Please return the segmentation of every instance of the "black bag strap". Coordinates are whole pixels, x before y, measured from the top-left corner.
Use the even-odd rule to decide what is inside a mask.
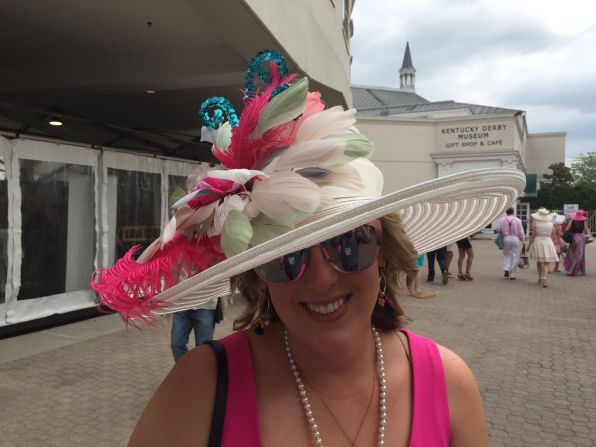
[[[222,442],[224,424],[227,398],[228,378],[228,368],[226,352],[222,343],[216,340],[208,340],[203,343],[210,345],[215,354],[217,363],[217,375],[216,392],[214,404],[208,447],[220,447]]]

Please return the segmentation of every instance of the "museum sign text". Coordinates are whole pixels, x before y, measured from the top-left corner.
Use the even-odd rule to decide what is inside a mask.
[[[490,124],[478,124],[443,127],[438,129],[438,137],[439,147],[450,150],[475,149],[499,149],[512,144],[507,140],[511,134],[510,123],[492,123]]]

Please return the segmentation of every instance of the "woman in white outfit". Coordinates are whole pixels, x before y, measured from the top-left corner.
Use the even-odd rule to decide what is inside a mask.
[[[558,256],[552,240],[552,236],[555,230],[552,221],[552,217],[547,209],[541,207],[537,212],[531,215],[533,219],[532,224],[532,233],[530,238],[528,247],[529,253],[529,257],[537,262],[538,277],[538,284],[543,287],[547,287],[547,277],[549,269],[549,262],[558,262]]]

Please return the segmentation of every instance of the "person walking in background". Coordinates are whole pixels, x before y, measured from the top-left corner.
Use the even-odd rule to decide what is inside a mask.
[[[543,287],[547,287],[547,277],[549,269],[549,263],[558,261],[558,256],[552,240],[552,236],[555,230],[552,221],[552,217],[547,209],[541,207],[536,213],[532,214],[531,234],[528,246],[529,255],[530,259],[535,260],[537,264],[538,278],[538,284]]]
[[[454,278],[455,276],[451,273],[450,268],[451,263],[453,259],[454,253],[454,249],[455,243],[452,243],[447,245],[446,250],[446,256],[445,254],[446,259],[448,278]]]
[[[421,254],[415,261],[415,269],[409,270],[406,273],[406,286],[408,290],[410,296],[421,299],[428,299],[433,297],[437,294],[433,291],[429,292],[425,292],[421,290],[421,269],[424,264],[425,254]]]
[[[572,241],[568,246],[564,262],[565,269],[568,276],[581,276],[585,275],[585,247],[587,238],[589,234],[589,229],[586,222],[588,218],[584,210],[579,209],[576,213],[570,215],[571,220],[567,224],[564,231],[570,231],[572,235]]]
[[[171,349],[175,362],[178,362],[184,354],[188,353],[188,345],[190,332],[194,330],[195,342],[195,346],[199,346],[204,342],[212,339],[214,333],[215,325],[222,321],[224,308],[233,293],[230,282],[228,281],[229,286],[217,297],[211,300],[198,308],[190,309],[173,313],[172,319],[171,338]]]
[[[559,266],[561,258],[562,252],[562,247],[565,242],[562,238],[563,231],[562,230],[562,225],[565,221],[565,216],[554,213],[552,215],[552,220],[555,232],[552,235],[552,239],[558,256],[558,260],[554,266],[553,272],[559,272]]]
[[[471,244],[472,235],[457,241],[456,243],[458,247],[458,279],[465,281],[471,281],[474,279],[471,275],[471,268],[473,261],[474,257],[474,253],[473,248]],[[466,263],[466,271],[464,275],[463,271],[463,264],[465,256],[467,256]]]
[[[504,277],[515,281],[517,274],[517,270],[520,252],[522,246],[525,240],[525,235],[521,220],[514,215],[514,209],[511,207],[506,210],[506,216],[502,218],[499,224],[499,230],[503,236],[503,261]]]
[[[448,272],[446,256],[447,248],[446,246],[440,248],[436,250],[430,251],[426,254],[428,266],[427,267],[428,271],[427,282],[434,282],[435,272],[435,258],[439,265],[441,273],[443,285],[447,284],[448,280]]]
[[[172,317],[171,340],[171,350],[176,363],[188,352],[188,345],[190,333],[194,329],[195,342],[195,346],[199,346],[204,342],[213,338],[215,323],[215,315],[218,302],[218,298],[215,298],[202,308],[192,309],[181,311],[174,313]]]

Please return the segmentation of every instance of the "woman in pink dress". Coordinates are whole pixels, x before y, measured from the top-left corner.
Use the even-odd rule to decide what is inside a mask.
[[[344,111],[340,106],[325,110],[319,94],[308,92],[308,80],[285,76],[278,52],[264,51],[250,65],[245,91],[247,97],[240,120],[221,96],[205,102],[216,106],[215,118],[227,115],[229,121],[220,127],[201,106],[204,122],[216,132],[213,153],[224,166],[210,171],[177,204],[177,211],[159,239],[134,260],[132,250],[112,268],[98,271],[91,282],[104,303],[136,322],[161,314],[197,306],[219,292],[231,276],[247,302],[244,312],[234,323],[235,332],[220,341],[199,346],[182,357],[153,396],[131,436],[129,446],[340,446],[422,446],[443,447],[488,446],[488,439],[480,395],[469,367],[453,352],[404,328],[406,316],[398,301],[398,273],[413,270],[417,254],[437,249],[487,225],[523,192],[524,174],[510,169],[490,169],[465,172],[422,184],[413,196],[410,188],[382,196],[383,174],[369,160],[373,144],[353,128],[356,110]],[[264,64],[272,68],[266,88],[252,88]]]
[[[572,235],[572,241],[568,246],[564,264],[565,269],[568,276],[581,276],[585,275],[585,247],[588,236],[590,234],[587,224],[588,217],[584,210],[579,210],[575,213],[570,215],[571,220],[566,225],[565,231],[570,231]]]

